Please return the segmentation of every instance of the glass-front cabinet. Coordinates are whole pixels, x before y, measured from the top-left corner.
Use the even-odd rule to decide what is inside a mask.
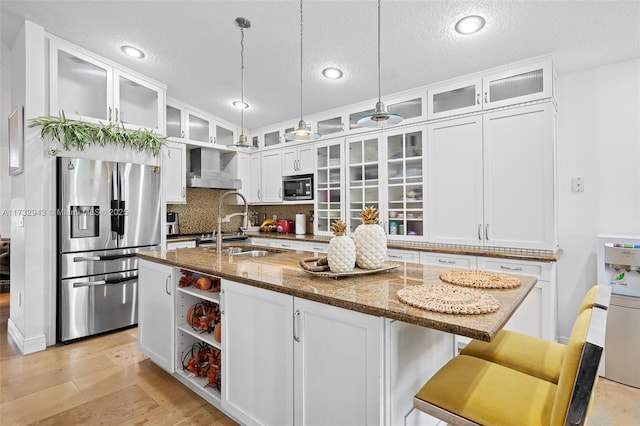
[[[428,90],[427,111],[428,119],[435,119],[449,116],[474,112],[482,110],[483,104],[481,96],[482,88],[482,78],[476,78],[469,80],[461,81],[434,88]]]
[[[347,168],[348,202],[347,212],[349,231],[354,232],[358,225],[361,223],[359,215],[360,211],[366,206],[372,206],[380,209],[381,192],[380,183],[381,182],[379,156],[379,135],[375,134],[346,140],[347,158],[348,163]]]
[[[424,199],[425,177],[425,158],[423,154],[423,143],[425,139],[426,129],[424,125],[419,127],[400,129],[394,132],[390,131],[384,133],[384,137],[387,162],[386,179],[386,218],[385,225],[390,238],[409,239],[425,236],[425,204]]]
[[[56,117],[62,110],[68,119],[99,123],[111,123],[118,124],[130,129],[147,128],[162,134],[165,130],[164,115],[166,87],[142,77],[116,68],[88,53],[83,53],[80,48],[76,49],[59,40],[50,39],[50,73],[49,114]]]
[[[343,189],[342,168],[343,164],[342,149],[342,142],[325,143],[316,145],[316,192],[315,196],[316,204],[315,222],[316,226],[315,233],[320,234],[330,235],[331,231],[331,224],[334,220],[341,219],[345,220],[342,215],[344,199],[343,198]]]

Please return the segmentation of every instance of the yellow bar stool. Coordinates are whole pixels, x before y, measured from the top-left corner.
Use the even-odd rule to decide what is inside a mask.
[[[507,330],[500,330],[490,343],[476,340],[471,341],[459,354],[471,356],[493,362],[548,381],[557,384],[566,349],[566,345]],[[594,306],[607,307],[609,290],[595,284],[584,297],[580,308],[579,313]]]
[[[561,363],[557,384],[487,360],[467,355],[457,356],[440,369],[420,390],[414,398],[414,407],[453,425],[581,425],[585,422],[597,375],[597,371],[604,346],[606,327],[607,310],[595,305],[580,313],[575,323]],[[608,308],[608,297],[602,297],[603,306]],[[603,296],[611,293],[605,286]]]

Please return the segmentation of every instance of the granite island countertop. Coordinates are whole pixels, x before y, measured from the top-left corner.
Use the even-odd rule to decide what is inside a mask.
[[[536,283],[536,278],[528,276],[519,276],[522,286],[508,290],[484,290],[495,296],[501,305],[496,313],[475,315],[455,315],[432,312],[410,306],[399,301],[396,292],[404,287],[429,283],[448,285],[440,281],[439,274],[452,268],[397,262],[399,267],[391,271],[353,277],[330,278],[313,275],[302,270],[298,263],[300,259],[312,257],[314,253],[279,249],[268,249],[276,253],[261,257],[230,256],[226,253],[216,253],[215,248],[201,247],[166,251],[152,251],[137,253],[141,259],[186,269],[274,291],[376,316],[384,317],[481,340],[489,341],[505,324]]]

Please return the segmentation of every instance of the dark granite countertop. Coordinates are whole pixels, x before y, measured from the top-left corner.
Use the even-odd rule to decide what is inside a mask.
[[[313,275],[303,271],[299,265],[299,260],[314,255],[308,252],[276,249],[277,253],[261,257],[230,256],[225,253],[217,254],[214,248],[199,247],[172,251],[142,252],[137,255],[143,259],[216,276],[238,282],[376,316],[384,317],[482,340],[488,341],[501,329],[535,284],[537,279],[527,276],[519,276],[522,282],[520,287],[510,290],[486,290],[500,302],[500,308],[496,313],[476,315],[454,315],[431,312],[410,306],[400,302],[396,294],[401,288],[424,283],[436,283],[449,286],[439,280],[439,274],[452,268],[404,263],[398,263],[399,267],[391,271],[355,277],[330,278]]]

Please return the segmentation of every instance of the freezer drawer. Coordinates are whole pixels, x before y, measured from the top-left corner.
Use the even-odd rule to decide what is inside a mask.
[[[65,253],[60,255],[60,267],[59,265],[60,277],[63,279],[121,272],[137,269],[138,259],[135,254],[142,251],[154,250],[158,250],[160,246],[151,246],[147,247],[125,249],[96,251],[75,253]]]
[[[138,282],[137,271],[129,271],[121,273],[61,280],[59,292],[58,340],[63,342],[99,333],[137,324],[137,290]]]

